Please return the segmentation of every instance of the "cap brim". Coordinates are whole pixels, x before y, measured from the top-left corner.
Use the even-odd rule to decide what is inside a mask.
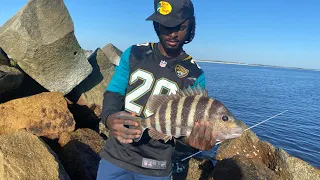
[[[154,21],[159,23],[167,27],[173,27],[177,26],[181,24],[186,20],[184,19],[178,19],[167,16],[169,17],[167,17],[160,15],[159,14],[155,12],[156,13],[154,13],[149,17],[145,20],[147,20]]]

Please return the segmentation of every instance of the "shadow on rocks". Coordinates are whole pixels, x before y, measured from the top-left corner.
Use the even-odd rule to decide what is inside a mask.
[[[186,169],[182,172],[178,173],[173,173],[172,178],[172,180],[191,180],[195,179],[204,180],[211,180],[213,169],[213,163],[209,160],[194,158],[192,158],[189,160],[184,161],[184,165],[180,164]]]
[[[89,56],[88,61],[92,67],[93,69],[91,73],[91,74],[78,85],[69,93],[66,96],[68,99],[75,103],[77,103],[80,98],[82,94],[89,91],[100,83],[104,78],[101,72],[98,62],[97,58],[98,50],[100,49],[97,49]]]
[[[93,150],[90,146],[75,139],[70,141],[65,145],[62,148],[56,140],[52,140],[42,137],[43,140],[55,151],[59,158],[61,163],[68,174],[71,180],[95,180],[97,175],[98,168],[101,158],[98,153]]]
[[[96,131],[97,132],[99,132],[99,124],[100,118],[95,114],[94,110],[94,106],[90,108],[89,107],[85,105],[81,105],[77,104],[73,103],[75,104],[68,104],[68,107],[70,111],[73,115],[76,122],[76,129],[83,128],[89,128]]]
[[[24,75],[23,80],[20,86],[20,87],[17,88],[8,92],[6,92],[0,95],[0,103],[4,103],[11,100],[21,98],[30,96],[38,94],[44,92],[50,92],[42,86],[27,74],[17,65],[16,68],[22,72],[23,72]]]
[[[225,159],[217,163],[214,169],[212,176],[214,180],[241,180],[243,179],[243,175],[241,171],[241,169],[238,165],[236,161],[230,158],[226,159]]]
[[[77,140],[72,140],[66,144],[61,150],[59,153],[59,156],[64,167],[68,173],[71,179],[84,180],[95,180],[97,175],[98,168],[100,160],[101,159],[99,155],[91,149],[91,147]]]

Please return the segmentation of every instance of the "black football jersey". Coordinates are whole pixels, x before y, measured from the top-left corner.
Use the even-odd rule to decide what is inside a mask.
[[[203,70],[193,61],[192,57],[187,54],[183,51],[177,58],[169,58],[162,55],[159,50],[157,43],[146,43],[131,46],[122,54],[119,66],[115,68],[114,74],[104,94],[102,118],[102,122],[105,124],[108,115],[123,110],[130,112],[136,112],[136,115],[144,118],[153,114],[146,107],[151,94],[169,94],[174,93],[184,88],[196,86],[205,87],[205,78]],[[161,140],[154,140],[149,137],[146,129],[140,141],[129,144],[120,143],[111,133],[104,148],[101,153],[101,157],[114,164],[130,171],[152,176],[166,176],[170,174],[172,166],[171,161],[171,157],[175,147],[173,140],[165,143]]]

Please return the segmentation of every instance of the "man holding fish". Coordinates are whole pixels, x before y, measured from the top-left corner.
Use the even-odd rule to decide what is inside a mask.
[[[134,45],[125,50],[104,95],[102,121],[111,132],[106,144],[100,154],[102,158],[98,170],[97,179],[110,179],[114,180],[123,179],[127,180],[136,179],[171,179],[172,167],[172,162],[171,158],[174,151],[185,151],[186,149],[209,150],[213,147],[217,140],[223,140],[237,137],[241,135],[242,131],[232,115],[222,103],[209,97],[205,89],[205,76],[203,71],[183,49],[183,45],[191,42],[195,34],[195,24],[194,9],[191,0],[168,0],[164,1],[154,0],[154,7],[155,11],[147,20],[153,21],[154,28],[159,38],[160,43],[148,43]]]

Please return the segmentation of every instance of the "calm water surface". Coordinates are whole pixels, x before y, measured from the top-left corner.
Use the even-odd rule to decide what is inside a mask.
[[[245,122],[249,127],[283,111],[288,110],[289,111],[280,116],[252,129],[261,140],[269,142],[278,148],[282,148],[291,155],[297,157],[306,161],[312,165],[320,168],[320,71],[297,70],[263,67],[258,67],[234,65],[207,63],[199,63],[199,65],[205,71],[206,77],[206,85],[210,96],[222,101],[237,118]]]

